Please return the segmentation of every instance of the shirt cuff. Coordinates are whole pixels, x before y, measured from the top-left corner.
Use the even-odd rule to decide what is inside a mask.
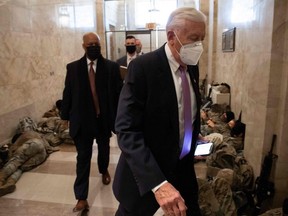
[[[153,193],[155,193],[163,184],[167,183],[167,180],[164,181],[157,186],[152,189]]]

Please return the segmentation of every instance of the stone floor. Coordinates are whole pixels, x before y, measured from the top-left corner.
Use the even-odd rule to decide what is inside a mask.
[[[97,153],[97,145],[94,146],[90,179],[90,184],[88,201],[90,206],[90,212],[74,213],[71,211],[76,203],[73,191],[73,185],[75,178],[75,168],[76,154],[74,145],[62,144],[59,151],[51,154],[45,162],[36,168],[23,174],[17,183],[15,191],[0,198],[0,216],[60,216],[77,215],[110,216],[114,215],[118,205],[117,201],[113,195],[112,190],[112,184],[106,186],[102,184],[101,176],[98,172],[96,161]],[[111,149],[109,171],[113,180],[116,165],[119,159],[120,151],[115,141],[115,137],[111,138]],[[195,163],[197,177],[205,177],[206,167],[204,163]],[[155,215],[160,216],[164,213],[159,209]]]

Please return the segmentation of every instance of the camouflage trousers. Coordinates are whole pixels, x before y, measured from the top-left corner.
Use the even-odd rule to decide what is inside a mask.
[[[9,176],[17,179],[19,174],[21,175],[22,171],[26,171],[30,170],[34,168],[45,161],[48,155],[47,156],[46,150],[43,144],[43,140],[41,139],[34,138],[27,141],[17,148],[8,161],[0,171],[0,179],[3,183],[4,182],[8,179]],[[14,177],[12,176],[14,173]]]
[[[197,178],[197,182],[198,180],[199,190],[199,205],[203,216],[235,216],[237,215],[237,211],[233,198],[233,196],[231,188],[229,184],[225,179],[221,178],[216,178],[212,181],[209,181],[202,179]]]

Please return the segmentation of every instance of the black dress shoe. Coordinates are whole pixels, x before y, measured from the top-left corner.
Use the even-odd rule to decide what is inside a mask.
[[[111,178],[109,173],[107,169],[107,172],[104,174],[102,174],[102,182],[104,185],[108,185],[111,181]]]
[[[77,204],[76,205],[73,209],[73,212],[76,212],[85,210],[89,210],[89,205],[87,201],[88,200],[78,200]]]

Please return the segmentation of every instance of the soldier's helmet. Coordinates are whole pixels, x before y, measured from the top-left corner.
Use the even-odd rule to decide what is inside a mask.
[[[17,134],[20,134],[27,131],[35,131],[37,127],[37,125],[31,118],[26,116],[19,120],[19,123],[17,129]]]

